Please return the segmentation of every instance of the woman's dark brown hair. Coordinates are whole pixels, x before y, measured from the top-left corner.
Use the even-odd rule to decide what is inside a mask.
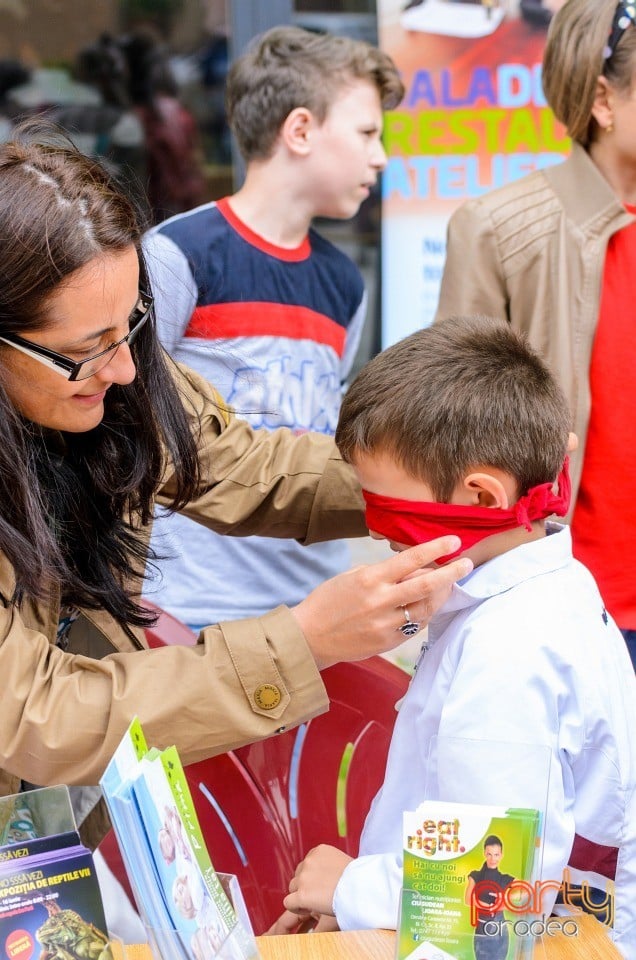
[[[152,516],[154,498],[168,456],[174,465],[176,480],[172,509],[177,509],[192,497],[198,482],[198,461],[192,421],[183,406],[156,338],[152,316],[131,347],[138,375],[130,385],[113,385],[106,393],[104,418],[98,427],[85,433],[57,433],[25,420],[14,408],[4,388],[2,351],[11,347],[0,347],[0,550],[14,567],[15,589],[3,602],[21,602],[24,597],[60,596],[64,603],[109,611],[119,622],[144,625],[151,619],[128,584],[132,576],[143,574],[146,551],[140,529]],[[141,285],[147,285],[141,252],[141,225],[134,206],[99,163],[85,156],[52,130],[33,122],[17,129],[14,141],[0,145],[0,335],[33,333],[47,325],[47,301],[62,281],[94,259],[134,247],[139,252]]]

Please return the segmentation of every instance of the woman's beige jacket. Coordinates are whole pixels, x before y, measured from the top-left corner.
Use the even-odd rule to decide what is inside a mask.
[[[72,626],[67,653],[54,646],[59,616],[59,597],[46,604],[25,601],[20,608],[0,606],[0,675],[2,679],[0,738],[0,794],[18,792],[21,779],[37,784],[96,784],[132,717],[139,714],[149,743],[161,748],[176,743],[184,763],[193,762],[299,723],[327,709],[328,702],[319,673],[302,634],[287,608],[281,607],[260,618],[208,627],[193,647],[174,646],[148,651],[141,631],[129,635],[106,613],[86,610]],[[222,534],[292,537],[304,542],[365,533],[360,495],[351,471],[341,461],[331,438],[310,435],[295,437],[288,431],[254,431],[244,422],[229,415],[207,383],[194,374],[182,372],[177,381],[187,405],[193,407],[201,421],[200,446],[204,477],[197,497],[184,512]],[[0,591],[5,598],[13,595],[14,572],[5,558],[0,557]],[[172,477],[169,468],[157,499],[161,503],[170,492]],[[95,844],[104,824],[85,839]]]
[[[588,374],[599,306],[606,246],[611,235],[633,220],[583,148],[575,143],[571,154],[563,163],[547,168],[465,204],[452,216],[448,228],[446,262],[436,318],[480,314],[504,319],[525,335],[558,377],[568,399],[579,446],[572,458],[573,504],[580,481],[591,403]]]

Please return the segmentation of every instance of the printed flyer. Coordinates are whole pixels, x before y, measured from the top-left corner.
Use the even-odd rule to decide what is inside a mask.
[[[148,749],[139,720],[135,718],[105,771],[101,784],[140,913],[150,937],[163,960],[250,960],[258,956],[253,934],[237,916],[214,869],[200,827],[181,762],[174,746],[164,750]]]
[[[74,823],[67,788],[53,787],[2,799],[3,811],[19,811],[19,820],[10,812],[12,842],[0,847],[0,949],[7,960],[105,960],[112,960],[101,896],[91,853],[82,845]],[[46,829],[62,828],[62,833],[45,834]],[[47,811],[51,813],[52,828],[46,821]]]
[[[475,956],[487,956],[493,960],[514,960],[531,955],[533,945],[527,918],[535,912],[533,884],[540,842],[541,816],[536,809],[509,809],[493,806],[428,801],[413,812],[405,812],[403,820],[404,875],[398,938],[398,960],[474,960]]]

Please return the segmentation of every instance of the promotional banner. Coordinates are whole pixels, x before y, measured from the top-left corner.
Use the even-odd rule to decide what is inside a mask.
[[[385,117],[385,144],[389,161],[383,177],[382,278],[383,348],[433,321],[444,263],[446,225],[453,210],[466,199],[480,195],[537,169],[562,161],[571,143],[545,103],[541,83],[541,60],[549,21],[560,0],[378,0],[379,45],[391,55],[400,70],[407,91],[401,105]]]

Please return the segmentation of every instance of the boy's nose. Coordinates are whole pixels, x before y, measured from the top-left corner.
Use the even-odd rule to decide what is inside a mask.
[[[386,167],[388,160],[384,147],[381,141],[378,141],[376,150],[372,159],[372,163],[377,170],[382,170]]]

